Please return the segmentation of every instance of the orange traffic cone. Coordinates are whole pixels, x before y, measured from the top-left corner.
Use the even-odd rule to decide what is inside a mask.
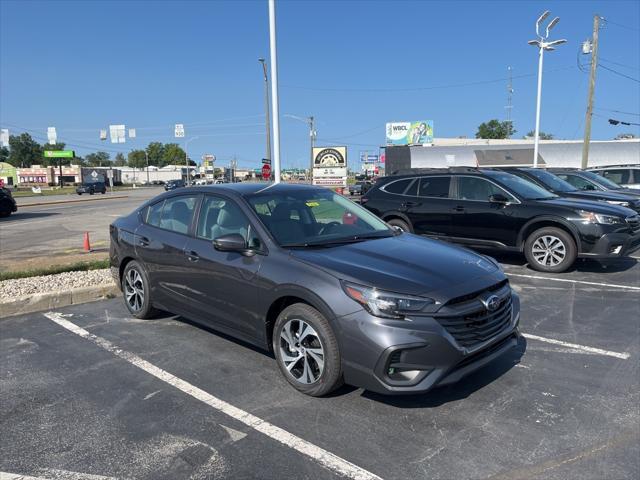
[[[89,232],[84,232],[84,251],[89,252],[91,251],[90,241],[89,236]]]

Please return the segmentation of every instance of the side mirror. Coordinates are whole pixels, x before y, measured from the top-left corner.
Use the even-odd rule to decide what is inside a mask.
[[[237,233],[223,235],[213,240],[214,248],[219,251],[237,252],[250,257],[254,252],[248,248],[247,242],[245,240],[241,235]]]
[[[509,203],[509,200],[505,195],[501,194],[493,194],[489,196],[489,203],[505,204]]]

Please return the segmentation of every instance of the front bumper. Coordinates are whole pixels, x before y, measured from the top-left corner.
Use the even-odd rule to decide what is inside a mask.
[[[585,251],[583,246],[583,251],[577,256],[592,258],[615,258],[629,255],[640,248],[640,231],[634,234],[626,233],[610,233],[602,235],[598,240],[591,244],[589,250]]]
[[[363,310],[341,318],[339,322],[344,378],[346,383],[384,394],[407,394],[424,393],[435,387],[454,383],[516,347],[519,340],[518,326],[520,317],[520,303],[517,294],[511,292],[511,307],[510,318],[503,328],[488,340],[465,348],[435,317],[418,317],[402,320],[391,320],[375,317]]]

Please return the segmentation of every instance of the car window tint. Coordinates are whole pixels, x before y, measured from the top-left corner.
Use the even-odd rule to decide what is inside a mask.
[[[391,182],[384,187],[384,190],[387,192],[397,194],[402,194],[413,180],[414,179],[404,179],[392,182]]]
[[[447,198],[449,197],[450,177],[446,176],[441,176],[437,177],[420,177],[419,182],[418,195],[424,197],[434,197]]]
[[[416,196],[418,195],[418,191],[419,179],[414,179],[414,180],[404,194],[408,196]]]
[[[494,184],[480,177],[463,177],[458,177],[458,198],[462,200],[489,201],[489,196],[496,194],[507,195],[506,192]]]
[[[197,230],[197,236],[204,239],[213,240],[224,235],[235,234],[239,234],[247,241],[249,248],[259,249],[261,244],[259,238],[250,226],[250,222],[246,216],[235,202],[226,198],[206,195],[199,214]]]
[[[627,169],[615,169],[613,170],[603,170],[602,175],[606,178],[618,184],[625,184],[629,183],[630,171]]]
[[[197,198],[196,196],[180,196],[171,198],[165,200],[160,219],[160,228],[165,229],[179,233],[187,234],[192,220]]]
[[[162,208],[164,204],[164,201],[162,201],[148,207],[147,208],[145,222],[150,225],[158,227],[160,226],[160,220],[161,216]]]
[[[580,190],[592,190],[596,188],[593,183],[576,175],[564,174],[558,174],[557,176],[569,183],[577,189]]]

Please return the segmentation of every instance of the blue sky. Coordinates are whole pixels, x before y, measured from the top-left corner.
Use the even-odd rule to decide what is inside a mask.
[[[545,57],[541,129],[566,139],[582,138],[588,75],[577,68],[579,43],[590,37],[595,12],[608,19],[600,33],[600,54],[604,65],[633,78],[640,78],[640,1],[573,1],[529,2],[505,1],[390,2],[344,1],[281,1],[277,4],[280,113],[317,117],[318,144],[347,144],[351,161],[362,151],[384,143],[384,123],[390,121],[433,119],[435,137],[474,136],[478,124],[492,118],[505,119],[507,66],[512,66],[514,78],[513,117],[518,138],[534,128],[537,51],[526,43],[535,36],[534,21],[545,7],[562,18],[551,38],[566,38],[570,41]],[[214,153],[224,165],[234,154],[242,166],[258,166],[264,153],[263,79],[258,57],[268,57],[268,9],[265,1],[24,1],[0,0],[0,124],[15,134],[27,129],[40,141],[45,141],[47,126],[56,126],[59,138],[81,154],[102,149],[112,154],[143,147],[150,141],[173,142],[173,123],[184,123],[188,136],[200,136],[189,144],[189,155],[196,160],[204,153]],[[639,127],[611,127],[606,120],[612,117],[640,124],[640,83],[602,69],[598,71],[593,128],[594,139],[609,139],[622,132],[640,133]],[[309,139],[305,123],[281,117],[283,167],[308,165]],[[137,129],[138,138],[121,145],[99,141],[99,128],[122,123]]]

